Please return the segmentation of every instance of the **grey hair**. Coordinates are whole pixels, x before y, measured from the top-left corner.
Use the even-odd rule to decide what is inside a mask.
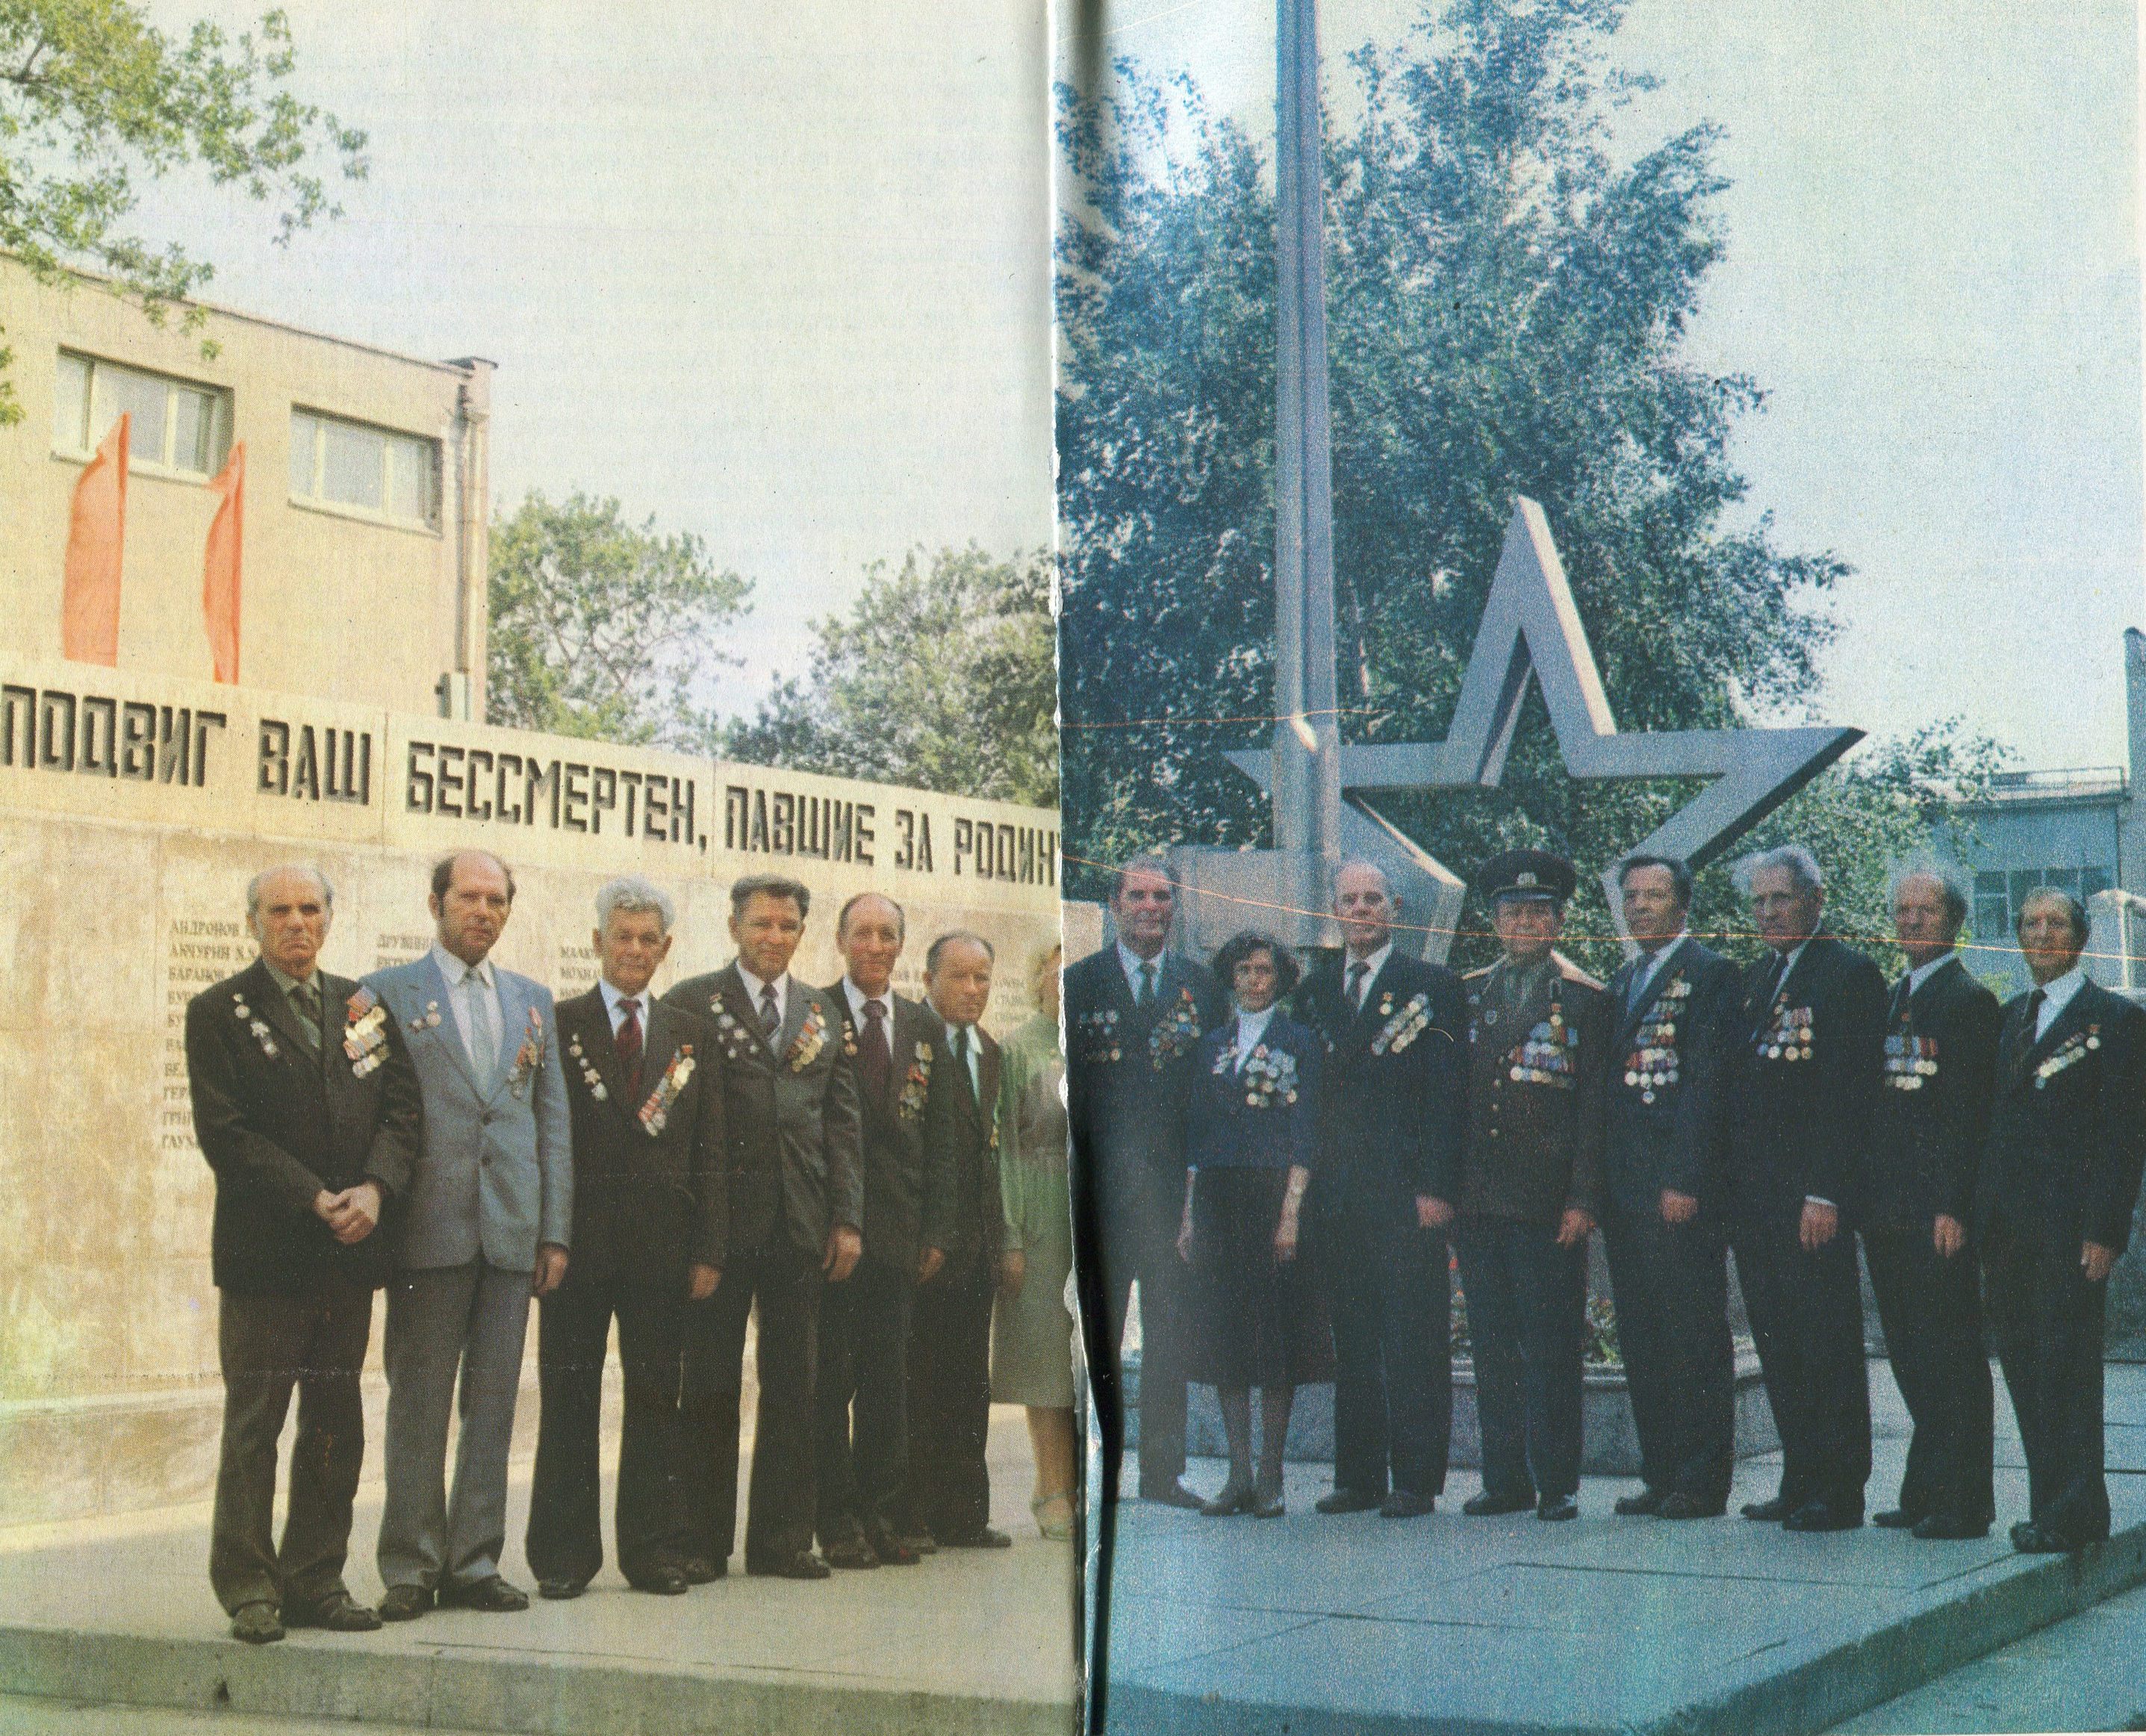
[[[261,870],[248,880],[246,893],[246,916],[249,928],[257,935],[260,898],[262,888],[272,880],[286,874],[301,874],[311,876],[320,888],[326,911],[332,915],[334,904],[334,887],[323,870],[317,865],[307,861],[282,864]]]
[[[1041,985],[1046,977],[1062,967],[1063,940],[1054,939],[1039,948],[1031,955],[1027,975],[1028,984],[1032,992],[1040,993]],[[1053,967],[1054,957],[1061,961],[1059,966]]]
[[[1365,857],[1354,857],[1343,860],[1335,869],[1330,882],[1330,895],[1338,896],[1339,882],[1342,875],[1352,870],[1365,870],[1375,875],[1390,901],[1396,902],[1390,878],[1385,868],[1375,861]]]
[[[2069,924],[2081,950],[2084,948],[2091,936],[2090,917],[2082,900],[2059,887],[2044,885],[2029,889],[2023,895],[2014,915],[2014,935],[2023,929],[2028,906],[2037,902],[2059,902],[2065,908]]]
[[[1928,877],[1939,884],[1948,920],[1956,930],[1964,925],[1972,905],[1964,870],[1946,859],[1917,852],[1894,866],[1888,877],[1887,900],[1889,906],[1896,902],[1904,884],[1911,879]]]
[[[951,945],[966,944],[981,949],[995,965],[995,949],[987,939],[972,930],[956,930],[941,935],[934,940],[927,949],[925,961],[925,973],[927,978],[936,975],[944,950]]]
[[[1799,887],[1809,891],[1822,891],[1824,885],[1823,872],[1814,854],[1805,846],[1797,844],[1786,844],[1745,855],[1732,868],[1732,881],[1739,893],[1749,897],[1755,876],[1762,871],[1786,869]]]
[[[599,930],[605,929],[613,914],[656,914],[659,918],[663,935],[668,936],[676,922],[676,907],[671,897],[649,880],[636,875],[616,878],[605,884],[596,895],[595,905]]]

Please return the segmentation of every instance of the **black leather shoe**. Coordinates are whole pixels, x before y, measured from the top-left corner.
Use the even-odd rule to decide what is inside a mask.
[[[823,1580],[831,1577],[831,1569],[820,1557],[808,1550],[801,1550],[791,1554],[756,1561],[748,1557],[746,1573],[751,1576],[768,1576],[806,1580]]]
[[[339,1632],[371,1632],[381,1628],[382,1618],[374,1609],[357,1604],[346,1591],[334,1593],[315,1605],[287,1604],[281,1619],[286,1629],[314,1629]]]
[[[1990,1527],[1987,1520],[1971,1520],[1955,1515],[1934,1513],[1924,1517],[1912,1528],[1911,1534],[1915,1539],[1950,1540],[1979,1539],[1987,1536]]]
[[[895,1534],[902,1547],[920,1558],[936,1554],[939,1547],[937,1540],[931,1532],[921,1526],[911,1530],[898,1530]]]
[[[1228,1482],[1215,1497],[1203,1503],[1199,1510],[1203,1516],[1220,1518],[1249,1512],[1254,1504],[1255,1492],[1251,1483]]]
[[[2022,1521],[2010,1529],[2010,1539],[2015,1550],[2019,1553],[2047,1554],[2069,1553],[2078,1546],[2060,1534],[2029,1521]]]
[[[1744,1504],[1739,1510],[1745,1519],[1764,1523],[1779,1523],[1785,1521],[1801,1505],[1781,1495],[1767,1500]]]
[[[1330,1515],[1350,1514],[1376,1509],[1381,1505],[1382,1496],[1364,1494],[1337,1486],[1328,1494],[1319,1499],[1315,1504],[1315,1510],[1320,1514]]]
[[[1871,1523],[1881,1528],[1894,1529],[1914,1529],[1926,1515],[1899,1508],[1879,1512],[1871,1517]]]
[[[437,1592],[437,1601],[442,1608],[458,1608],[487,1613],[517,1613],[528,1609],[528,1595],[497,1574],[467,1584],[443,1584]]]
[[[1280,1487],[1278,1483],[1271,1488],[1255,1487],[1250,1505],[1245,1509],[1252,1518],[1263,1519],[1277,1519],[1285,1516],[1286,1508]]]
[[[1560,1522],[1576,1519],[1580,1514],[1575,1497],[1567,1495],[1556,1497],[1544,1496],[1537,1504],[1535,1510],[1538,1519],[1545,1522]]]
[[[688,1556],[679,1561],[678,1566],[690,1586],[698,1586],[727,1576],[727,1560],[718,1561],[705,1556]]]
[[[1824,1533],[1844,1531],[1861,1528],[1864,1519],[1860,1505],[1837,1504],[1817,1497],[1801,1506],[1782,1522],[1784,1530],[1799,1533]]]
[[[1140,1494],[1141,1500],[1190,1510],[1197,1510],[1205,1504],[1203,1499],[1185,1486],[1181,1480],[1174,1480],[1168,1484],[1141,1485]]]
[[[880,1564],[879,1556],[860,1533],[838,1539],[831,1544],[823,1542],[821,1555],[830,1568],[858,1570],[875,1569]]]
[[[681,1594],[688,1589],[690,1583],[682,1569],[677,1566],[666,1564],[654,1566],[629,1582],[634,1589],[650,1594],[666,1596]]]
[[[1662,1519],[1674,1521],[1719,1517],[1724,1514],[1726,1507],[1725,1498],[1709,1500],[1677,1490],[1665,1496],[1655,1509],[1655,1515]]]
[[[402,1622],[416,1619],[433,1609],[436,1599],[431,1589],[419,1584],[399,1584],[388,1588],[378,1608],[378,1613],[384,1622]]]
[[[1649,1487],[1637,1494],[1619,1498],[1614,1504],[1614,1512],[1619,1516],[1644,1516],[1655,1514],[1669,1497],[1666,1492]]]
[[[1461,1509],[1465,1514],[1473,1517],[1496,1516],[1525,1511],[1535,1506],[1535,1498],[1532,1493],[1525,1494],[1502,1494],[1486,1491],[1464,1502]]]
[[[1435,1497],[1428,1494],[1416,1494],[1396,1490],[1388,1495],[1378,1509],[1380,1516],[1388,1519],[1408,1519],[1430,1514],[1435,1511]]]
[[[242,1605],[232,1618],[230,1632],[232,1638],[252,1644],[261,1644],[283,1639],[286,1631],[274,1605],[264,1601],[257,1601]]]
[[[540,1578],[537,1582],[538,1596],[546,1600],[557,1601],[571,1600],[583,1594],[587,1586],[587,1580],[566,1578]]]
[[[920,1552],[911,1548],[884,1524],[864,1527],[865,1540],[881,1564],[911,1565],[918,1564],[921,1558]]]
[[[1002,1549],[1012,1547],[1012,1538],[1008,1534],[985,1524],[974,1529],[949,1535],[938,1539],[942,1547],[951,1549]]]

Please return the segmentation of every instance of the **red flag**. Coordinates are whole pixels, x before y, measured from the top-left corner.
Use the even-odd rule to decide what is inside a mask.
[[[67,659],[116,666],[128,461],[129,415],[122,413],[78,479],[72,501],[70,531],[64,561],[63,654]]]
[[[237,684],[239,678],[240,616],[245,448],[242,442],[233,445],[223,471],[208,485],[222,496],[209,527],[205,551],[202,601],[205,627],[212,654],[216,682]]]

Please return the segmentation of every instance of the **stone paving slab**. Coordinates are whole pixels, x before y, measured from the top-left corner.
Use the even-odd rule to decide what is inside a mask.
[[[207,1507],[0,1532],[0,1694],[420,1728],[507,1732],[671,1733],[691,1731],[1026,1732],[1063,1736],[1075,1727],[1073,1549],[1039,1539],[1026,1507],[1033,1479],[1021,1412],[995,1410],[991,1445],[995,1522],[1016,1539],[1010,1551],[946,1551],[912,1569],[885,1568],[809,1584],[744,1577],[734,1556],[731,1577],[672,1599],[633,1593],[609,1566],[582,1598],[507,1616],[446,1610],[369,1635],[300,1633],[261,1649],[232,1642],[207,1584]],[[360,1600],[376,1600],[382,1589],[370,1558],[379,1512],[377,1490],[362,1492],[347,1578]],[[532,1585],[520,1549],[529,1491],[521,1477],[511,1485],[507,1577]]]

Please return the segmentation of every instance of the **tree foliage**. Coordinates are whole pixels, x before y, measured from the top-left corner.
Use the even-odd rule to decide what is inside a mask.
[[[106,272],[157,324],[210,279],[213,267],[174,242],[159,244],[130,228],[144,182],[195,166],[213,183],[263,202],[279,202],[278,242],[338,211],[314,164],[327,157],[347,178],[363,177],[366,136],[287,90],[296,59],[289,23],[280,7],[234,39],[212,23],[197,21],[182,38],[166,35],[130,0],[0,0],[0,246],[45,282],[60,282],[71,267]],[[0,348],[0,424],[17,421],[22,412],[4,375],[11,355]],[[187,309],[182,328],[197,330],[203,313]]]
[[[993,799],[1052,806],[1058,801],[1056,692],[1050,560],[1041,553],[996,561],[973,545],[963,551],[942,549],[926,563],[913,549],[897,571],[876,562],[848,617],[820,620],[808,677],[778,683],[752,721],[735,721],[725,733],[724,752],[732,758]]]
[[[699,538],[690,533],[659,535],[652,516],[637,526],[624,520],[619,501],[576,492],[557,505],[533,490],[512,516],[497,519],[491,538],[487,716],[490,722],[581,737],[692,751],[704,751],[718,726],[711,713],[695,705],[696,690],[711,665],[736,661],[719,650],[721,636],[749,609],[750,581],[712,563]]]
[[[1816,657],[1834,632],[1825,595],[1847,568],[1831,554],[1783,551],[1766,516],[1736,511],[1746,491],[1727,451],[1735,422],[1764,404],[1753,379],[1700,367],[1684,341],[1709,271],[1723,253],[1713,127],[1697,126],[1626,160],[1612,152],[1610,120],[1635,84],[1608,66],[1619,0],[1455,0],[1426,14],[1401,48],[1350,54],[1361,118],[1324,140],[1342,731],[1345,741],[1440,741],[1445,733],[1516,494],[1535,497],[1547,511],[1620,729],[1708,729],[1797,714],[1817,696]],[[1265,845],[1267,805],[1219,751],[1268,741],[1271,711],[1275,214],[1261,149],[1182,80],[1158,88],[1125,63],[1100,91],[1060,92],[1060,142],[1071,196],[1062,203],[1058,287],[1066,839],[1070,856],[1105,864],[1167,841]],[[1464,874],[1505,846],[1542,843],[1598,869],[1694,795],[1697,786],[1574,784],[1536,696],[1529,701],[1499,790],[1394,801],[1389,817]],[[1903,841],[1925,824],[1905,769],[1950,775],[1954,740],[1943,731],[1830,776],[1775,818],[1778,829],[1839,816],[1851,842],[1869,843],[1847,816],[1883,814]],[[1607,933],[1599,890],[1575,910],[1575,926]]]

